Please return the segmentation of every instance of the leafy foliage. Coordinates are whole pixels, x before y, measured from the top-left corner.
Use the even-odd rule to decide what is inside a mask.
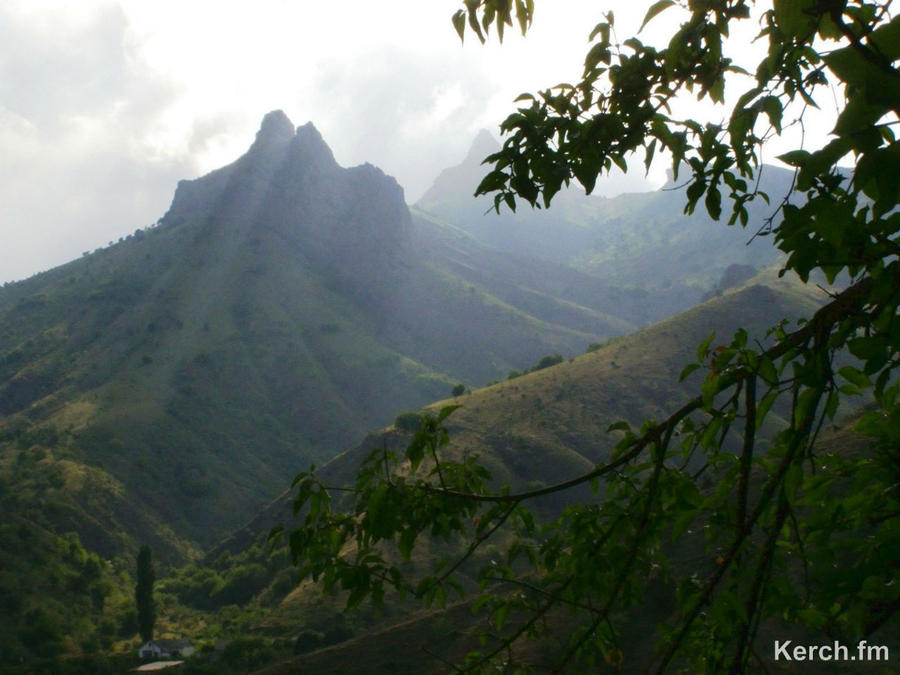
[[[153,639],[154,626],[156,619],[156,611],[153,593],[153,587],[155,579],[155,573],[152,560],[152,550],[147,546],[142,546],[137,557],[137,562],[135,594],[135,599],[137,610],[139,631],[142,640],[147,641]]]
[[[7,669],[27,661],[45,672],[79,672],[76,668],[65,670],[63,664],[77,656],[87,658],[109,649],[124,634],[120,629],[126,611],[132,604],[122,579],[110,563],[87,551],[75,532],[59,537],[35,522],[18,515],[6,516],[0,530],[0,669]],[[81,671],[93,670],[84,666]]]
[[[742,671],[748,668],[765,627],[783,621],[850,642],[896,624],[900,538],[898,363],[900,356],[897,148],[894,132],[900,98],[900,23],[889,14],[887,2],[775,2],[763,12],[759,38],[769,45],[748,90],[735,101],[725,126],[672,116],[670,104],[683,92],[724,104],[725,75],[744,72],[726,55],[730,30],[752,14],[746,0],[679,3],[664,0],[649,7],[644,23],[678,7],[686,18],[663,49],[632,38],[617,44],[611,14],[593,29],[581,81],[519,98],[525,104],[501,125],[507,137],[478,193],[494,193],[495,207],[515,208],[519,199],[543,208],[573,179],[591,192],[599,175],[641,152],[648,166],[665,151],[675,174],[689,167],[685,212],[701,205],[716,219],[732,204],[729,224],[748,222],[747,203],[770,198],[755,187],[764,142],[803,114],[828,85],[842,87],[845,100],[829,142],[813,152],[801,147],[780,157],[796,169],[795,184],[757,234],[771,235],[787,257],[784,269],[805,281],[816,271],[832,282],[843,272],[851,281],[800,328],[772,327],[768,345],[755,344],[743,329],[722,345],[711,334],[681,374],[705,373],[696,396],[661,421],[610,426],[618,441],[607,459],[573,479],[517,493],[495,485],[475,457],[453,457],[444,423],[453,407],[426,416],[402,457],[382,447],[369,454],[354,484],[336,493],[311,471],[296,476],[295,512],[304,519],[287,537],[302,574],[347,592],[350,607],[368,598],[380,606],[389,587],[429,603],[446,601],[448,591],[466,592],[460,576],[476,562],[478,549],[493,535],[507,552],[478,566],[479,606],[491,613],[493,641],[459,666],[467,670],[520,667],[519,640],[544,636],[552,613],[568,607],[577,622],[556,655],[556,668],[632,664],[635,655],[622,652],[626,612],[647,600],[648,581],[658,577],[674,595],[674,608],[657,629],[656,670],[688,668],[701,672]],[[533,16],[532,2],[468,0],[452,21],[461,36],[469,29],[482,41],[492,25],[501,37],[514,18],[525,32]],[[816,446],[820,431],[848,398],[862,395],[874,401],[857,426],[873,440],[860,454]],[[458,552],[418,578],[403,566],[425,534],[444,541]],[[590,484],[594,495],[545,520],[536,519],[524,504]],[[675,552],[692,531],[702,532],[703,559],[686,564]],[[775,405],[787,407],[786,423],[765,434]],[[852,154],[852,171],[837,165]]]

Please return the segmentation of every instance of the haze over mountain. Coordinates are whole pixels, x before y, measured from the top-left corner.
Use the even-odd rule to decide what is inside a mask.
[[[791,320],[812,314],[827,296],[819,290],[777,278],[772,269],[687,311],[626,336],[614,338],[578,357],[479,389],[463,396],[434,402],[426,408],[434,413],[447,404],[461,405],[447,421],[453,453],[474,453],[491,470],[498,485],[507,484],[519,489],[536,482],[547,485],[569,479],[606,460],[618,437],[606,432],[609,425],[624,418],[637,425],[646,419],[659,419],[694,395],[700,375],[680,383],[678,376],[683,366],[695,358],[696,345],[715,331],[718,343],[726,343],[740,326],[762,342],[774,316]],[[401,448],[407,441],[408,433],[394,426],[370,433],[363,443],[331,460],[319,472],[332,485],[351,482],[361,461],[375,447]],[[235,551],[250,544],[254,537],[279,522],[291,522],[285,502],[281,501],[264,511],[227,546]]]
[[[4,456],[34,446],[89,467],[83,470],[122,493],[131,507],[156,524],[140,526],[168,555],[185,548],[172,537],[208,546],[283,489],[288,475],[311,461],[330,458],[406,409],[446,395],[457,381],[480,385],[555,352],[577,354],[591,341],[629,330],[633,322],[601,312],[590,298],[591,279],[560,266],[540,263],[536,282],[520,271],[521,261],[488,249],[451,227],[430,222],[414,226],[397,182],[369,164],[342,169],[312,123],[296,129],[281,111],[267,114],[249,151],[236,161],[199,179],[179,183],[170,209],[155,227],[64,266],[0,291],[0,411]],[[112,555],[136,532],[115,517],[123,511],[78,495],[78,508],[90,517],[66,519],[95,525],[90,541]],[[587,304],[572,301],[571,287]]]
[[[527,255],[574,268],[599,280],[599,286],[637,291],[649,322],[662,319],[697,303],[714,288],[726,269],[733,265],[753,266],[756,270],[774,263],[780,255],[769,239],[752,237],[790,188],[792,172],[772,166],[762,167],[758,188],[770,196],[773,207],[760,197],[750,203],[747,229],[711,220],[700,204],[693,215],[684,214],[685,194],[672,178],[659,190],[607,198],[585,194],[578,185],[565,188],[553,198],[552,209],[532,209],[522,201],[514,214],[504,206],[498,214],[494,212],[492,195],[473,198],[474,192],[490,168],[481,162],[501,147],[488,131],[479,132],[463,162],[442,172],[416,205],[417,209],[456,225],[487,246],[518,255]],[[727,199],[723,199],[725,219],[731,214]]]

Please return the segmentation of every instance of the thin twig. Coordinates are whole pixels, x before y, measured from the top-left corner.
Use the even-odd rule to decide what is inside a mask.
[[[745,385],[745,395],[746,415],[743,447],[741,457],[741,470],[738,487],[737,518],[737,526],[739,530],[743,530],[745,522],[749,484],[749,480],[755,443],[756,419],[756,378],[755,374],[747,378]]]

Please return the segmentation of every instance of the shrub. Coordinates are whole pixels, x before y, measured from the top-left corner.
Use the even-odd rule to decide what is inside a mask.
[[[420,428],[422,424],[421,416],[416,411],[408,411],[400,414],[395,418],[394,425],[397,428],[401,430],[414,432]]]

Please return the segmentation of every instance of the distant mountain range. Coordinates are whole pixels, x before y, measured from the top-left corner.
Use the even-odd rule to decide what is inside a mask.
[[[415,207],[457,226],[481,243],[512,254],[535,257],[573,268],[598,280],[598,287],[637,291],[644,311],[642,323],[659,320],[696,304],[708,293],[731,265],[748,265],[758,269],[776,263],[780,254],[764,236],[748,242],[790,189],[792,172],[766,164],[759,173],[758,188],[769,195],[772,207],[761,197],[749,203],[748,228],[729,227],[708,217],[701,204],[693,215],[684,215],[685,194],[682,187],[670,181],[658,191],[622,195],[612,198],[585,195],[577,185],[563,190],[555,196],[550,209],[532,209],[523,201],[514,214],[504,206],[498,214],[494,212],[492,196],[472,197],[487,169],[482,163],[486,156],[501,149],[497,141],[486,131],[480,132],[461,164],[443,171]],[[726,199],[725,220],[730,213]]]

